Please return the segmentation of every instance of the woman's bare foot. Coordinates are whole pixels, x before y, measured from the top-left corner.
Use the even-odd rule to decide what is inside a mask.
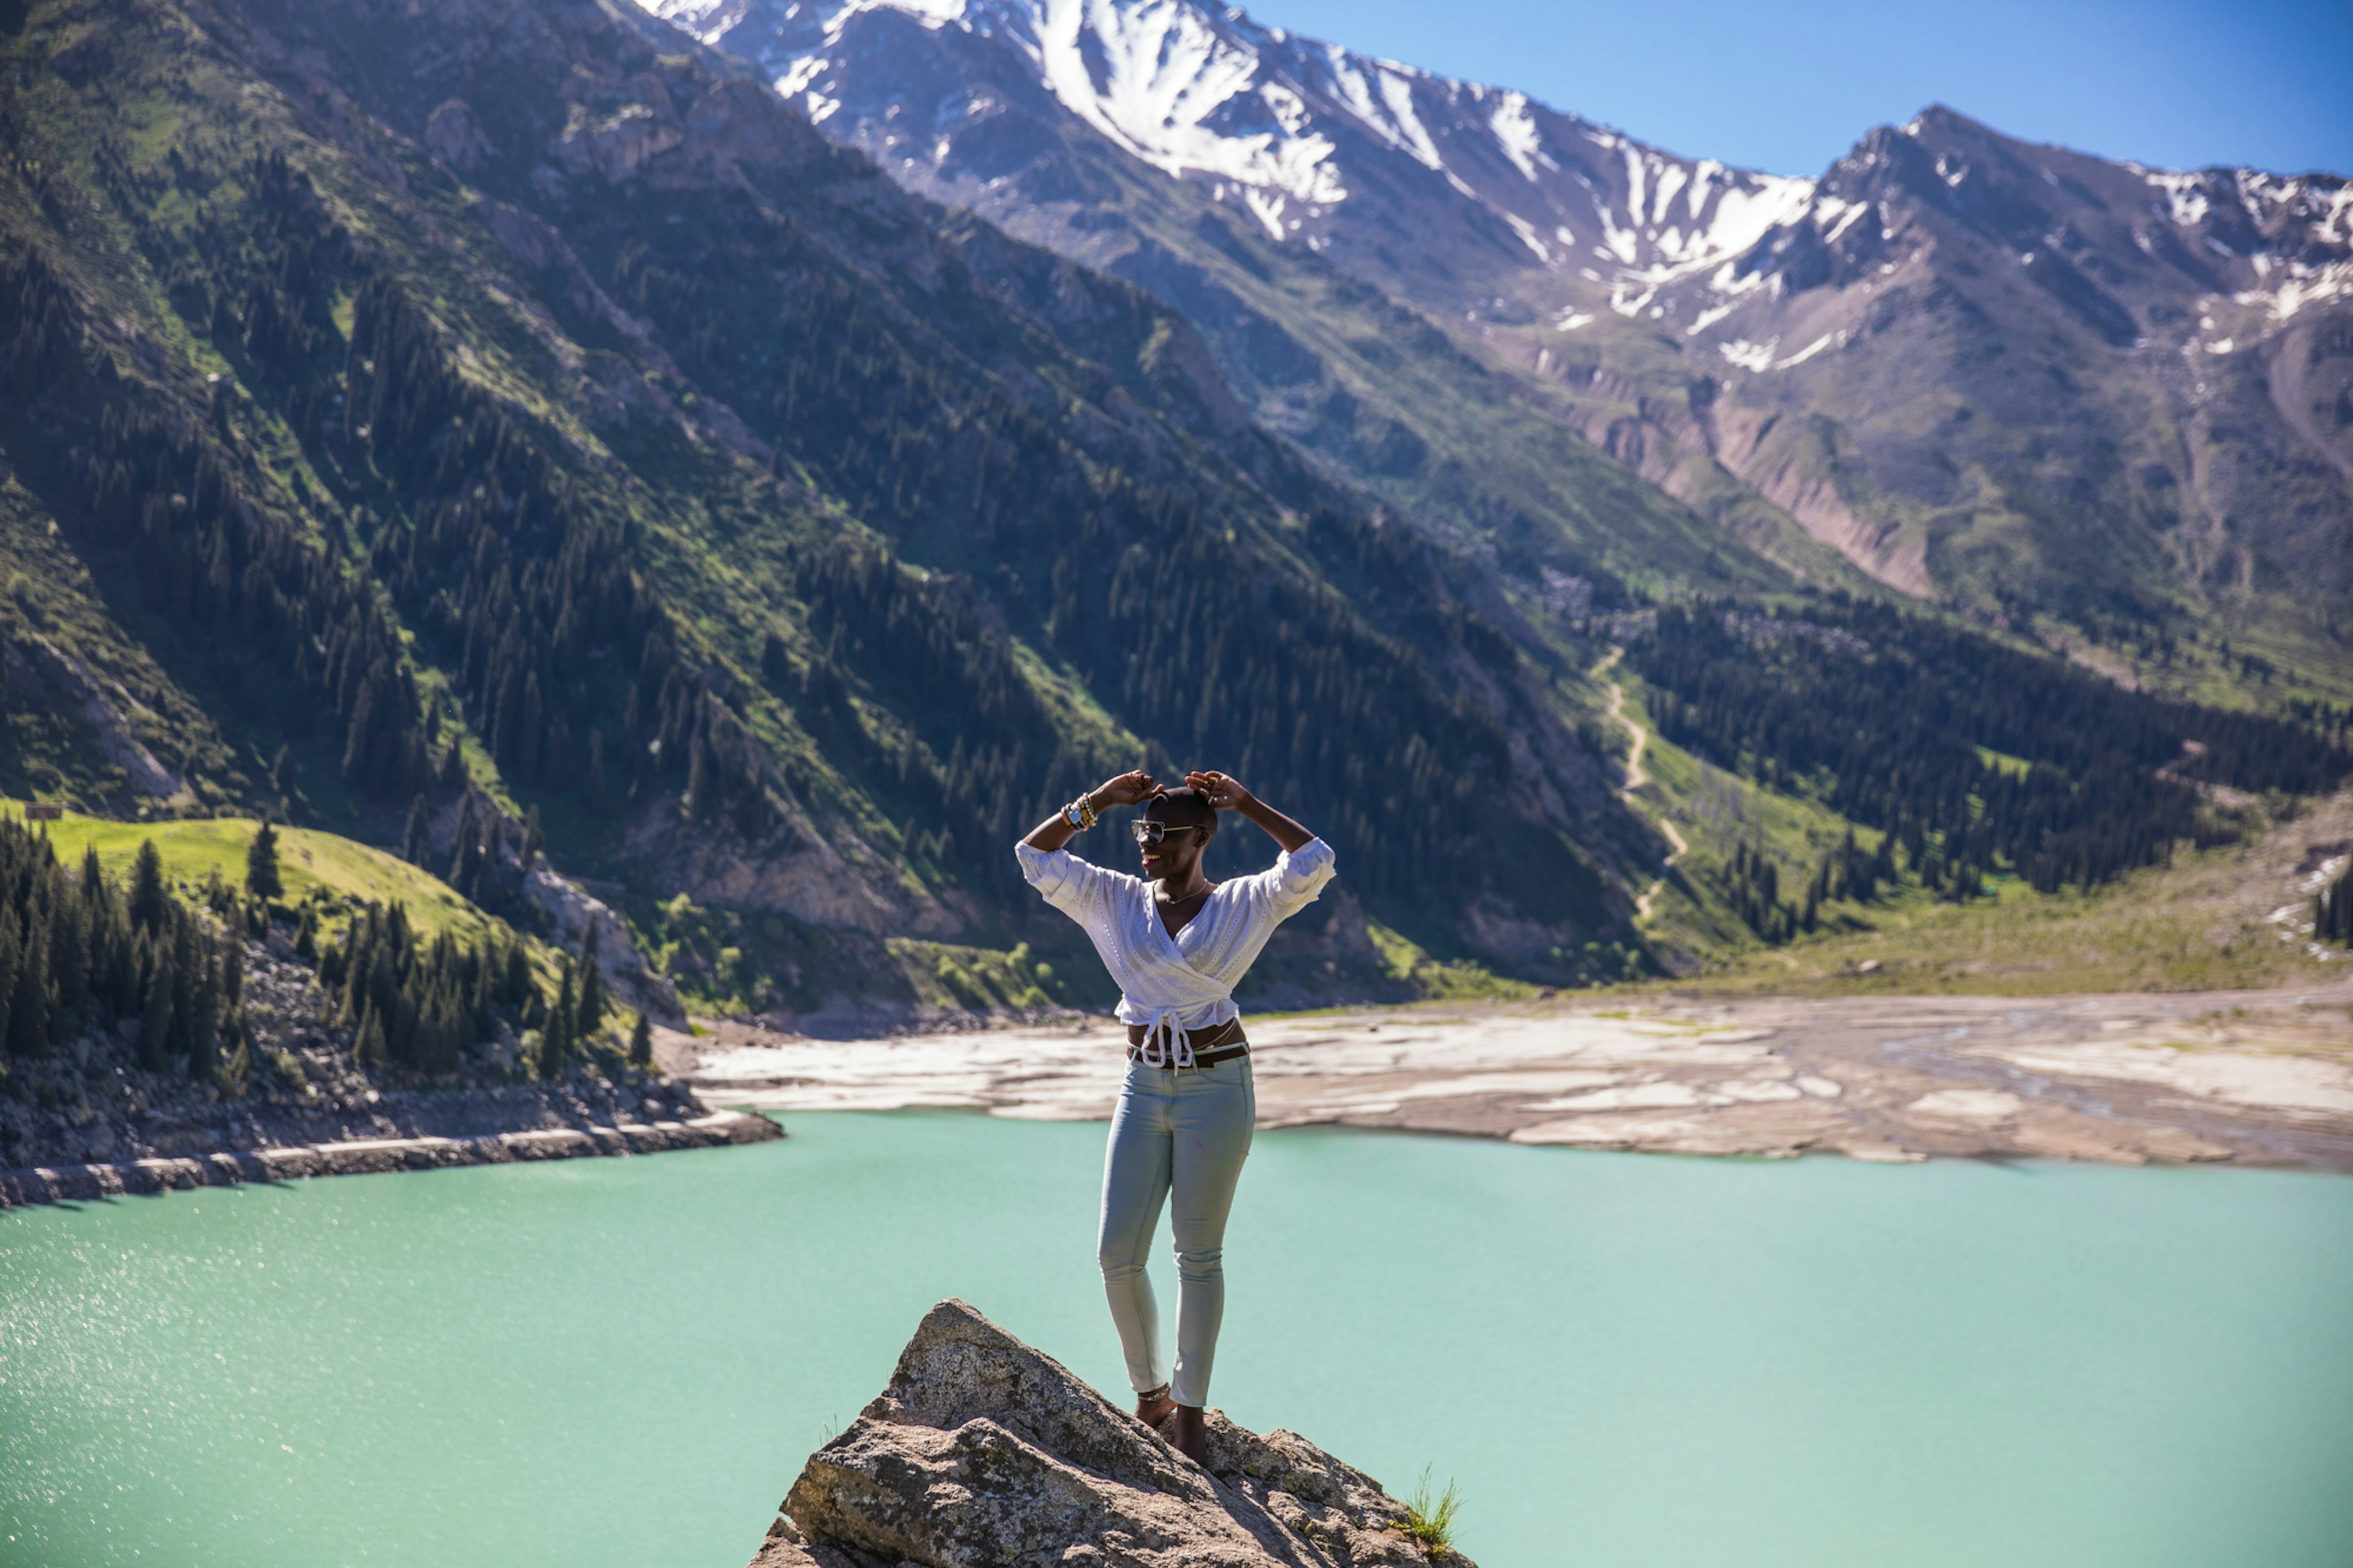
[[[1172,1446],[1206,1469],[1208,1464],[1206,1415],[1202,1407],[1176,1405],[1174,1408],[1174,1421],[1166,1436]]]
[[[1141,1394],[1137,1396],[1135,1416],[1145,1425],[1156,1430],[1176,1408],[1166,1384],[1158,1389]]]

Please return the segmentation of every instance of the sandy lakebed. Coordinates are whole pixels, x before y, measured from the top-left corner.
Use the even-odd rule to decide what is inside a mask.
[[[1871,1161],[2042,1156],[2130,1163],[2218,1161],[2353,1171],[2353,979],[2284,990],[2043,997],[1651,998],[1630,1004],[1571,1000],[1369,1008],[1250,1020],[1261,1126],[1337,1124],[1488,1136],[1522,1143],[1710,1154],[1785,1156],[1823,1151]],[[1118,1026],[1093,1018],[1056,1025],[865,1039],[794,1038],[747,1022],[715,1023],[702,1037],[670,1037],[663,1056],[709,1102],[772,1111],[971,1106],[1011,1119],[1106,1120],[1124,1063]]]

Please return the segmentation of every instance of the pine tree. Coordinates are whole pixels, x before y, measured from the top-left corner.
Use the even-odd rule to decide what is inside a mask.
[[[525,826],[519,852],[519,864],[522,876],[527,881],[543,847],[544,843],[538,806],[534,802],[528,809]]]
[[[605,738],[601,729],[592,729],[589,736],[587,789],[587,808],[592,815],[601,817],[609,812],[609,795],[606,773]]]
[[[136,854],[128,911],[132,923],[143,931],[153,931],[163,924],[171,909],[164,888],[161,858],[152,839],[143,839]]]
[[[477,865],[479,852],[479,826],[472,793],[469,791],[462,799],[449,869],[445,879],[451,886],[463,891]]]
[[[2315,897],[2315,935],[2317,941],[2353,945],[2353,871],[2348,871]]]
[[[242,1006],[232,1006],[223,1021],[222,1035],[227,1046],[226,1055],[216,1076],[217,1082],[224,1092],[234,1097],[243,1093],[251,1068],[251,1033],[249,1022]]]
[[[581,1038],[593,1038],[603,1022],[607,1010],[607,994],[596,949],[601,932],[600,919],[592,917],[582,942],[580,959],[576,1028]]]
[[[653,1063],[649,1020],[647,1013],[639,1012],[637,1016],[629,1040],[628,1059],[632,1067],[649,1069]]]
[[[429,853],[430,821],[427,797],[421,792],[413,797],[405,829],[403,858],[414,865],[423,866]]]
[[[172,1043],[173,1006],[174,973],[169,947],[159,947],[142,1009],[138,1055],[142,1066],[152,1071],[161,1070],[166,1065]]]
[[[216,1068],[217,1025],[219,1006],[220,983],[217,959],[208,952],[199,963],[193,990],[191,1013],[185,1022],[185,1032],[191,1076],[201,1079],[212,1077]]]
[[[284,889],[279,865],[276,833],[270,822],[265,816],[248,847],[245,882],[246,889],[254,896],[267,900],[282,896]]]
[[[575,1042],[575,1003],[572,965],[566,958],[557,995],[550,1009],[543,1028],[539,1067],[542,1079],[553,1079],[561,1077],[568,1067]]]
[[[353,1050],[354,1060],[364,1068],[375,1068],[383,1066],[386,1058],[386,1037],[382,1016],[370,1005],[366,1010],[355,1037]]]
[[[712,773],[708,748],[698,734],[691,747],[686,802],[689,815],[700,819],[707,818],[712,803]]]
[[[37,924],[27,931],[17,959],[13,993],[10,998],[5,1047],[9,1057],[28,1058],[44,1054],[48,1041],[49,1016],[49,985],[46,949],[40,929]]]
[[[0,1046],[5,1046],[12,1027],[14,999],[21,964],[21,951],[13,921],[0,917]]]

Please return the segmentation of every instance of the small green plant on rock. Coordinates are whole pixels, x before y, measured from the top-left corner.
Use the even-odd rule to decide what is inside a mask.
[[[1464,1500],[1458,1484],[1451,1479],[1433,1496],[1430,1468],[1425,1468],[1411,1497],[1406,1500],[1408,1518],[1404,1530],[1409,1538],[1424,1547],[1433,1557],[1452,1552],[1453,1527]]]

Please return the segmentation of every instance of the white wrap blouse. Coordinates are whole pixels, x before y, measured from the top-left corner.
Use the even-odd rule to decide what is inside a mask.
[[[1048,901],[1083,927],[1123,994],[1116,1015],[1124,1023],[1147,1027],[1145,1058],[1154,1066],[1191,1066],[1191,1034],[1214,1029],[1239,1016],[1231,994],[1280,922],[1312,903],[1334,874],[1334,851],[1318,837],[1296,851],[1282,853],[1270,870],[1220,883],[1194,918],[1171,938],[1155,904],[1154,883],[1093,865],[1063,850],[1044,852],[1023,843],[1015,847],[1026,879]]]

